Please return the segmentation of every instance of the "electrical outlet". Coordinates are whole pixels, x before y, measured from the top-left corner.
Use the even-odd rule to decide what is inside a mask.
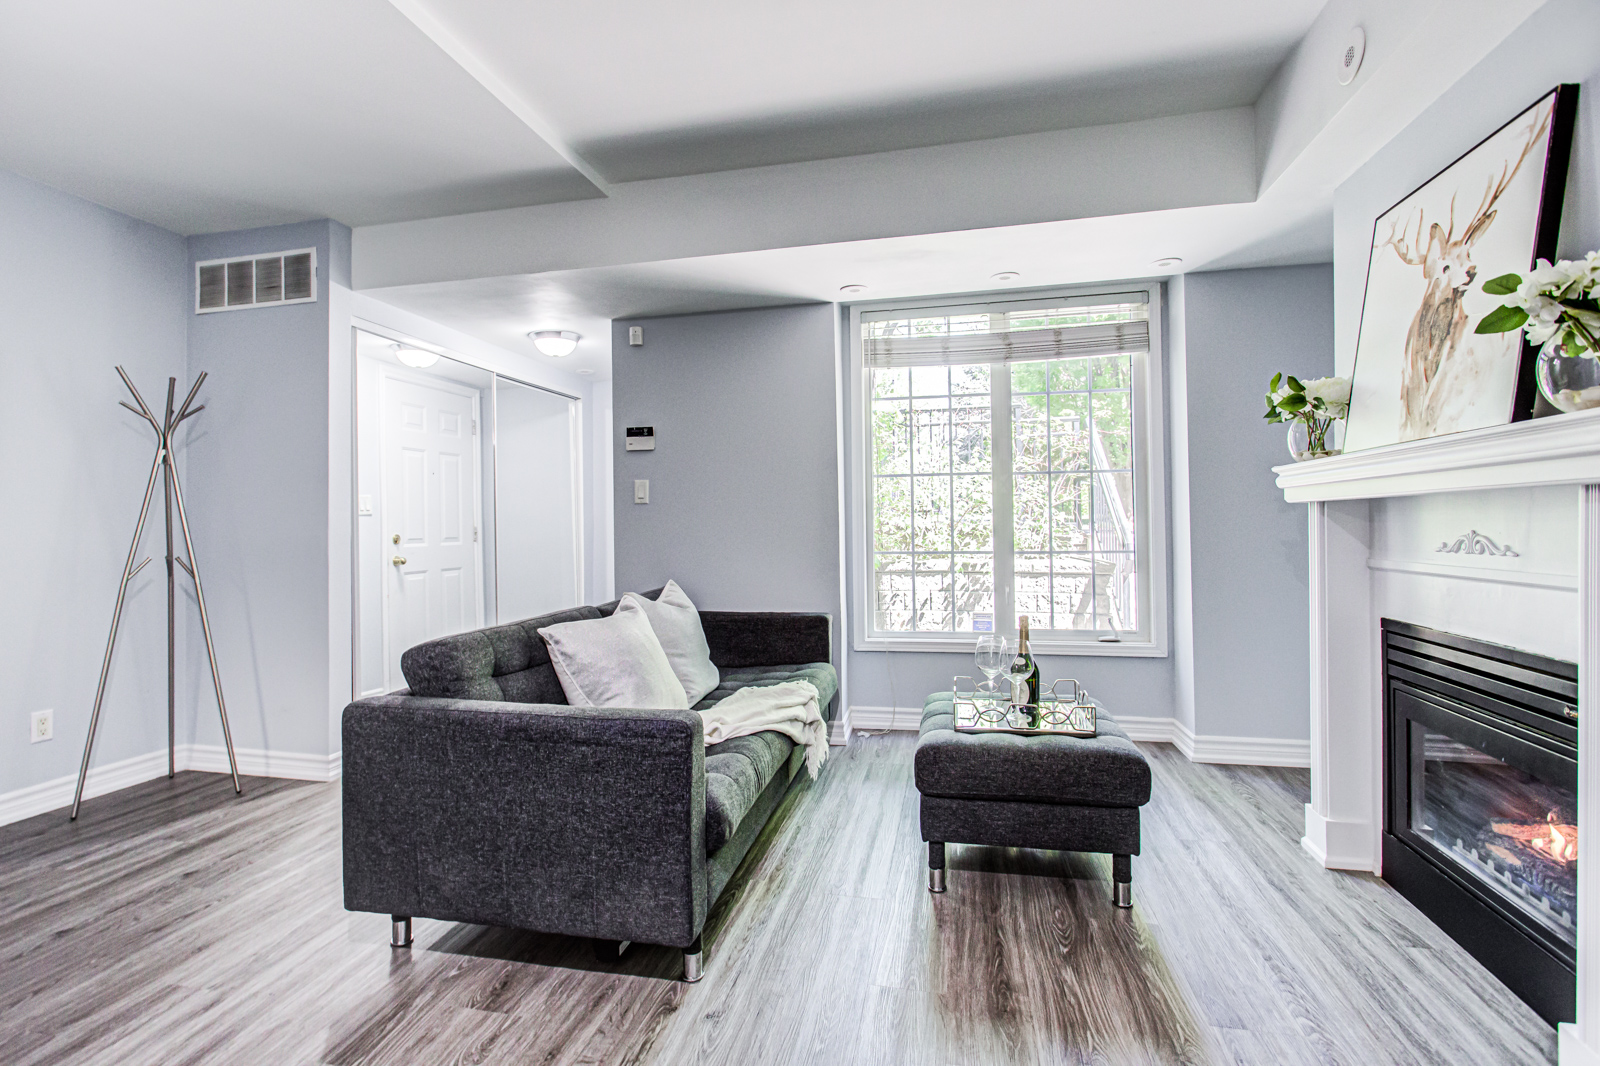
[[[30,715],[30,743],[36,743],[51,740],[53,736],[53,709],[41,710]]]

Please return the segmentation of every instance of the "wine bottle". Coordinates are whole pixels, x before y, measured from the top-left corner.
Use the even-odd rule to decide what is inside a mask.
[[[1026,699],[1028,704],[1038,706],[1040,698],[1040,673],[1029,648],[1029,616],[1021,616],[1019,620],[1019,639],[1016,657],[1011,670],[1012,676],[1025,675]]]

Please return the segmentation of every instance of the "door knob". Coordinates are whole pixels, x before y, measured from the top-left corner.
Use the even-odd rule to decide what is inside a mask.
[[[393,565],[403,565],[407,563],[407,558],[397,555],[392,558]]]

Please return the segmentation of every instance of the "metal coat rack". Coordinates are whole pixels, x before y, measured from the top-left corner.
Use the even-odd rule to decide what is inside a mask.
[[[169,747],[168,778],[175,776],[176,655],[176,570],[180,566],[192,579],[236,795],[242,792],[208,616],[173,453],[173,437],[180,423],[204,410],[204,405],[190,408],[208,374],[201,372],[181,406],[174,410],[176,378],[169,378],[164,421],[157,421],[121,365],[115,368],[138,407],[119,401],[125,407],[146,420],[157,433],[157,448],[119,588],[70,817],[74,821],[78,816],[128,586],[151,558],[135,563],[157,478],[164,475],[166,565],[167,569],[168,719]],[[187,559],[177,557],[174,548],[173,507],[175,503]]]

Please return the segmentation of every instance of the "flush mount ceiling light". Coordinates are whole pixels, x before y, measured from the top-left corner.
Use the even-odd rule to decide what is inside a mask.
[[[1001,271],[992,275],[992,280],[999,282],[1009,282],[1017,280],[1021,276],[1019,272],[1011,271]]]
[[[1364,55],[1366,40],[1364,29],[1356,26],[1350,32],[1346,40],[1346,46],[1338,56],[1337,78],[1339,85],[1350,85],[1360,68]]]
[[[436,363],[440,357],[437,353],[396,343],[389,346],[397,359],[406,366],[421,369],[430,367]]]
[[[846,294],[858,294],[867,290],[867,285],[856,283],[842,285],[839,291]]]
[[[1179,257],[1164,257],[1154,261],[1153,264],[1156,268],[1167,270],[1175,269],[1183,264],[1183,260]]]
[[[594,371],[589,368],[581,368],[576,370],[577,375],[588,376],[593,375]]]
[[[571,354],[581,337],[577,332],[561,330],[542,330],[528,333],[539,351],[548,356],[559,358]]]

